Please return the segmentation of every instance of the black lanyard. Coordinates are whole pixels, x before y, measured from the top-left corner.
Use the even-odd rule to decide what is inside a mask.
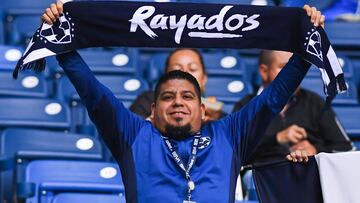
[[[188,190],[187,197],[189,202],[190,202],[191,196],[191,191],[195,189],[195,185],[190,176],[190,171],[195,163],[196,159],[196,157],[199,141],[201,137],[201,133],[199,132],[194,135],[194,137],[190,159],[189,159],[187,167],[185,169],[185,166],[182,160],[170,141],[168,137],[161,137],[164,139],[165,143],[171,154],[175,162],[179,167],[181,169],[185,172],[185,176],[187,181],[188,181]]]

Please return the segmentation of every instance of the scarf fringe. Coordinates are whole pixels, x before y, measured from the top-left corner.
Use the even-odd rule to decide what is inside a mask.
[[[341,93],[345,92],[348,88],[346,84],[345,77],[344,79],[344,74],[342,74],[344,73],[340,74],[337,76],[336,77],[336,87],[337,93]]]
[[[19,60],[13,72],[13,78],[16,79],[17,79],[18,75],[20,71],[29,70],[34,70],[36,72],[41,72],[45,70],[46,62],[47,61],[43,58],[44,59],[39,59],[35,61],[28,63],[24,65],[22,60]]]

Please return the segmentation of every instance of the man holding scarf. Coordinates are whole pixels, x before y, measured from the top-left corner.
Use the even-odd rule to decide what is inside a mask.
[[[163,76],[159,81],[155,89],[155,101],[151,107],[151,113],[152,123],[141,118],[130,112],[108,89],[98,82],[86,64],[75,51],[56,56],[59,63],[75,87],[82,100],[86,105],[90,117],[120,166],[125,187],[126,197],[126,202],[181,202],[186,203],[201,202],[234,202],[236,179],[240,171],[241,165],[246,162],[261,139],[268,124],[273,116],[281,110],[302,80],[311,65],[298,56],[294,55],[275,80],[258,96],[240,111],[229,115],[217,121],[202,125],[202,120],[205,116],[205,108],[200,99],[200,88],[195,78],[189,74],[181,71],[173,71]],[[63,11],[61,1],[49,7],[41,18],[50,24],[55,22]],[[304,7],[315,26],[324,25],[324,17],[314,8]],[[307,155],[299,151],[286,156],[289,160],[298,161],[307,161]]]

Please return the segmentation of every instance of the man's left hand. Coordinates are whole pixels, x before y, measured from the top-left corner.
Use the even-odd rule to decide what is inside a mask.
[[[309,158],[308,160],[308,155],[306,151],[301,150],[297,150],[295,151],[294,151],[287,155],[286,158],[287,159],[290,161],[297,162],[304,162],[304,163],[308,162]]]
[[[325,16],[321,14],[322,13],[315,8],[316,7],[311,7],[308,5],[304,5],[304,9],[307,13],[307,14],[310,18],[311,22],[314,23],[314,26],[322,26],[320,27],[324,28]]]

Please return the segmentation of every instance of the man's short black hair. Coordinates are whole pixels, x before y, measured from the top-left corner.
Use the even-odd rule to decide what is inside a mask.
[[[199,57],[200,63],[202,67],[203,72],[206,76],[207,73],[205,67],[203,58],[201,53],[197,49],[191,48],[177,48],[170,52],[170,53],[167,57],[164,70],[166,73],[169,66],[170,59],[176,52],[184,50],[188,50],[192,51]]]
[[[167,81],[177,79],[182,80],[186,80],[188,81],[194,86],[195,92],[199,99],[200,104],[201,102],[201,92],[200,87],[195,77],[188,73],[180,70],[176,70],[163,74],[165,75],[161,76],[156,85],[154,95],[154,102],[156,103],[160,93],[160,89],[161,85],[167,82]]]

